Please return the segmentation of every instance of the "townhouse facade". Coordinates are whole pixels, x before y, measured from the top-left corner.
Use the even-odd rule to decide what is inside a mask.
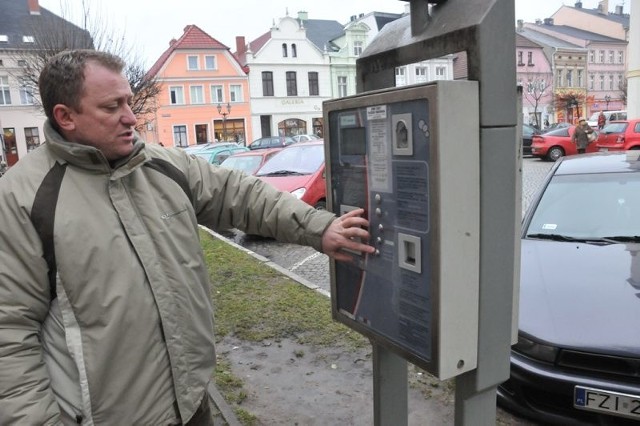
[[[523,122],[542,128],[554,121],[553,91],[552,54],[545,52],[545,46],[523,36],[521,26],[516,34],[516,62],[517,82],[522,88],[522,106]]]
[[[38,0],[0,0],[0,74],[0,161],[11,166],[38,146],[44,141],[43,128],[46,118],[40,106],[38,90],[32,78],[26,78],[37,52],[46,44],[47,48],[57,47],[61,49],[75,46],[51,46],[51,39],[61,43],[71,40],[79,47],[92,47],[92,37],[85,31],[40,6]],[[54,33],[60,33],[64,36],[52,37]]]
[[[216,141],[230,141],[246,144],[252,140],[253,134],[251,123],[249,81],[246,71],[227,47],[195,25],[187,25],[181,37],[170,41],[169,48],[157,59],[146,75],[156,78],[161,88],[156,100],[158,108],[153,116],[139,117],[143,124],[141,134],[148,143],[157,143],[166,146],[175,146],[184,147]]]

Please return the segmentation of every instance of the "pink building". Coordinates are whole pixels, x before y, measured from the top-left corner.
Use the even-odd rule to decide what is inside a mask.
[[[518,84],[523,87],[522,104],[523,122],[531,124],[541,128],[545,127],[544,123],[553,123],[553,77],[551,64],[544,51],[543,46],[525,37],[517,31],[516,36],[516,68]]]

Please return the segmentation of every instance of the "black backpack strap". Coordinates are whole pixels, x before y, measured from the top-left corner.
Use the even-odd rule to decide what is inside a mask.
[[[143,165],[161,173],[171,179],[179,185],[193,205],[193,197],[186,177],[183,172],[168,161],[158,158],[153,158]]]
[[[36,193],[31,211],[31,220],[42,242],[43,248],[43,255],[48,267],[48,275],[50,290],[50,300],[52,301],[57,297],[56,286],[56,280],[57,270],[54,241],[54,231],[55,213],[62,180],[66,171],[66,165],[56,163],[49,171],[42,182]]]

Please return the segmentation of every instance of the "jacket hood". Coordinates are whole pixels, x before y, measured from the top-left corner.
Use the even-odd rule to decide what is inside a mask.
[[[92,146],[67,141],[53,127],[48,119],[47,119],[44,125],[44,133],[47,145],[54,153],[66,162],[75,166],[83,169],[100,173],[111,173],[114,169],[118,169],[125,165],[129,165],[128,171],[143,163],[147,160],[147,156],[144,150],[145,145],[136,132],[135,136],[133,150],[128,156],[114,162],[113,167],[104,156],[101,151]]]
[[[637,357],[640,352],[640,330],[637,326],[640,322],[640,244],[623,244],[599,245],[522,239],[519,329],[541,341],[560,347],[590,352],[614,354]]]

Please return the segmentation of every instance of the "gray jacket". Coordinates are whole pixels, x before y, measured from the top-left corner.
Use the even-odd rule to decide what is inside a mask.
[[[203,398],[215,364],[213,321],[208,275],[199,242],[198,223],[216,230],[235,227],[248,232],[321,248],[321,236],[335,216],[327,212],[316,211],[287,193],[280,193],[252,176],[206,164],[178,150],[146,145],[138,139],[133,154],[112,166],[95,148],[64,141],[47,122],[45,129],[46,143],[15,165],[0,181],[0,369],[0,425],[53,424],[141,424],[166,424],[189,420]]]

